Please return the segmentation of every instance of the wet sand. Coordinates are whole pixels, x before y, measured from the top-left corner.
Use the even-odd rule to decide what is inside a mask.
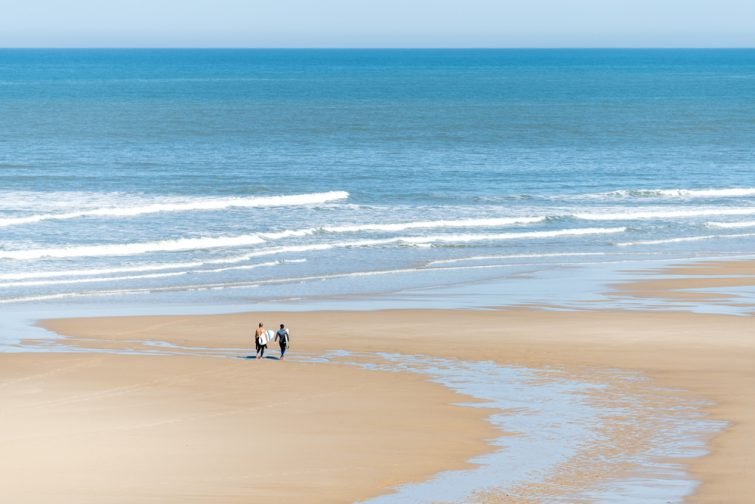
[[[715,303],[730,303],[738,296],[730,289],[755,286],[755,261],[703,261],[705,262],[687,263],[666,268],[644,271],[644,277],[633,281],[615,285],[615,295],[658,299],[668,303],[674,303],[692,300],[705,300]],[[700,289],[713,290],[707,292]],[[754,305],[751,311],[755,311]]]
[[[45,490],[71,497],[70,502],[104,502],[128,495],[165,502],[232,502],[238,500],[347,502],[380,494],[400,483],[424,480],[440,470],[463,467],[471,456],[491,449],[484,441],[495,435],[483,410],[452,405],[465,398],[409,373],[372,373],[358,369],[288,362],[186,357],[104,355],[96,353],[67,355],[33,354],[0,356],[0,398],[4,405],[4,453],[0,473],[11,477],[0,493],[46,501]],[[669,387],[671,395],[712,402],[704,409],[711,418],[728,421],[728,428],[709,442],[709,455],[684,461],[700,486],[689,501],[750,503],[755,486],[755,374],[755,339],[752,318],[675,312],[594,311],[564,312],[519,309],[498,311],[408,310],[365,312],[257,313],[203,316],[132,317],[52,320],[43,326],[66,336],[69,345],[93,349],[148,350],[152,340],[188,347],[239,348],[251,346],[250,335],[259,320],[272,326],[284,321],[292,331],[292,354],[347,350],[360,353],[393,352],[539,368],[554,368],[577,377],[592,377],[611,369],[638,372],[649,377],[654,387]],[[630,452],[644,439],[616,432],[617,443],[605,452],[583,453],[549,480],[547,495],[556,495],[561,487],[588,487],[599,479],[617,476],[600,473],[594,462],[617,447]],[[58,485],[33,485],[34,475],[49,474]],[[492,502],[513,502],[502,495],[481,496]],[[277,467],[286,467],[286,478],[276,478]],[[247,469],[262,465],[267,469],[259,475]],[[262,378],[271,384],[262,392],[257,385]],[[521,494],[545,495],[534,487]],[[264,435],[258,434],[257,423],[264,423]]]

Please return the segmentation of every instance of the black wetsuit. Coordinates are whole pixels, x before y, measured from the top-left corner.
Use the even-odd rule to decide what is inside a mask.
[[[285,353],[288,344],[289,334],[286,329],[279,329],[276,334],[276,336],[279,342],[281,355],[280,356],[282,359]]]
[[[260,342],[260,338],[259,336],[255,336],[255,344],[256,352],[260,357],[264,356],[264,352],[267,346],[268,345],[261,345]]]

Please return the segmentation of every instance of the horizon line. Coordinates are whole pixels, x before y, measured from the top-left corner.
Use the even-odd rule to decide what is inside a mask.
[[[416,46],[394,47],[366,46],[329,46],[313,47],[259,46],[0,46],[0,50],[283,50],[295,50],[299,51],[314,50],[374,50],[378,51],[403,50],[542,50],[754,50],[755,46],[600,46],[509,46]]]

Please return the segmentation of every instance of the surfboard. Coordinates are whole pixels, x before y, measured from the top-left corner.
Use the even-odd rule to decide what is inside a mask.
[[[274,340],[275,335],[275,331],[271,330],[267,330],[267,331],[261,334],[259,340],[260,338],[260,344],[265,345],[269,343]]]
[[[258,337],[258,343],[261,345],[265,345],[268,343],[268,339],[267,334],[268,333],[264,332]]]

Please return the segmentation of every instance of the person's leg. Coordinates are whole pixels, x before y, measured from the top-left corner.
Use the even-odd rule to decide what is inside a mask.
[[[287,346],[285,343],[281,343],[280,346],[280,351],[281,351],[280,355],[280,359],[282,360],[286,351]]]
[[[260,358],[260,354],[261,346],[258,338],[255,338],[255,342],[256,358]]]
[[[266,349],[266,345],[261,345],[261,350],[260,357],[261,359],[264,355],[265,349]]]

